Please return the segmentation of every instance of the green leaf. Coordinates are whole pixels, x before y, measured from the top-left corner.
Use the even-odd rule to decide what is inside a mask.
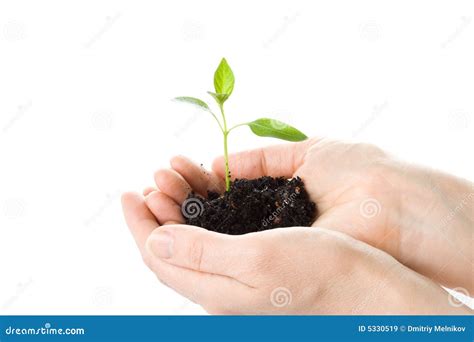
[[[307,136],[303,133],[297,129],[281,121],[268,118],[261,118],[254,121],[247,123],[247,124],[255,135],[265,137],[271,137],[289,141],[299,141],[306,140]]]
[[[209,94],[215,99],[217,103],[221,105],[228,99],[229,95],[223,94],[217,94],[213,92],[208,91],[208,95]]]
[[[173,99],[180,102],[188,103],[198,107],[204,110],[209,111],[210,111],[210,109],[208,105],[203,101],[199,99],[192,97],[177,97]]]
[[[233,73],[225,58],[222,58],[221,62],[215,72],[214,77],[214,83],[215,93],[220,94],[227,95],[227,97],[224,101],[231,95],[234,87],[235,78]]]

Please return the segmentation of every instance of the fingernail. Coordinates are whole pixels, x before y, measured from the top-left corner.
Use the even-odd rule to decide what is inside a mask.
[[[173,239],[171,235],[167,232],[158,232],[153,234],[148,242],[148,246],[153,255],[158,258],[168,259],[172,256],[173,244]]]

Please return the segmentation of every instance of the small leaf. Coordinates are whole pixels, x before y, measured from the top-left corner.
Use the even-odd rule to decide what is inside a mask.
[[[289,141],[299,141],[306,140],[307,136],[303,133],[297,129],[281,121],[267,118],[260,118],[247,124],[255,135],[265,137],[271,137]]]
[[[227,97],[224,101],[231,95],[234,87],[235,78],[233,73],[225,58],[223,58],[215,72],[214,77],[214,81],[215,93],[220,94],[227,95]]]
[[[180,102],[182,102],[192,104],[192,105],[197,106],[202,109],[208,111],[210,111],[210,109],[208,105],[203,101],[199,99],[192,97],[177,97],[173,99]]]
[[[215,99],[217,103],[221,105],[228,99],[229,95],[223,94],[217,94],[213,92],[208,91],[208,95],[209,94]]]

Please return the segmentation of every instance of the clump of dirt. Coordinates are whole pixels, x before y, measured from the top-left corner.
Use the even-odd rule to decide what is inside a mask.
[[[299,226],[311,226],[317,215],[317,208],[315,203],[310,200],[302,180],[298,177],[290,179],[266,177],[251,180],[245,179],[238,179],[231,183],[230,190],[222,194],[209,191],[207,199],[192,192],[182,204],[182,212],[187,224],[201,227],[221,233],[237,235],[277,228]]]

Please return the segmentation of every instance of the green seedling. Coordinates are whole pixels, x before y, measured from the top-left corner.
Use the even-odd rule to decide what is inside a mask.
[[[228,157],[228,136],[231,131],[238,127],[244,126],[248,126],[255,135],[263,137],[271,137],[293,142],[307,139],[307,136],[297,129],[289,125],[278,120],[267,118],[260,118],[253,121],[238,124],[229,128],[224,110],[224,104],[233,92],[235,80],[233,73],[225,58],[223,58],[215,72],[214,77],[214,84],[215,92],[207,92],[213,97],[217,104],[221,113],[222,123],[210,108],[207,103],[197,98],[191,97],[178,97],[174,100],[191,104],[201,109],[210,113],[214,118],[218,124],[223,135],[225,170],[225,177],[226,191],[230,190],[230,177]]]

